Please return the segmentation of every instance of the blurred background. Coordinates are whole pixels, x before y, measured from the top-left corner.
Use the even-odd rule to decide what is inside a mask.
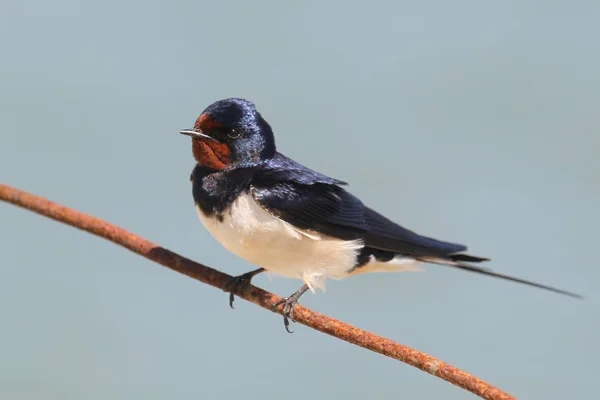
[[[0,6],[0,181],[108,220],[183,255],[235,275],[254,268],[222,249],[202,227],[194,212],[189,176],[194,164],[189,140],[176,133],[190,126],[205,107],[216,100],[237,95],[252,100],[274,128],[279,150],[312,168],[351,183],[350,190],[374,208],[412,230],[441,239],[467,244],[473,254],[492,257],[492,269],[587,295],[585,301],[429,264],[425,273],[378,274],[328,282],[327,291],[303,296],[303,305],[426,352],[478,376],[522,399],[592,398],[598,370],[600,320],[598,246],[600,188],[598,150],[600,143],[600,3],[591,1],[371,1],[367,2],[113,1],[96,2],[3,0]],[[152,263],[103,240],[3,203],[0,207],[0,397],[6,399],[229,399],[422,398],[467,399],[472,395],[420,371],[298,325],[287,335],[279,316],[237,299],[235,312],[228,307],[226,294]],[[253,282],[280,295],[290,295],[302,282],[264,275]]]

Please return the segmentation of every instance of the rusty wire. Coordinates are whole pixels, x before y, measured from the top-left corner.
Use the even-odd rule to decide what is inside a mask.
[[[224,273],[186,258],[123,229],[97,218],[12,187],[0,184],[0,199],[4,201],[101,237],[155,262],[187,276],[225,291],[226,282],[232,277]],[[406,346],[326,316],[299,305],[295,308],[295,320],[299,323],[342,340],[405,363],[410,365],[464,389],[484,399],[499,400],[516,399],[510,395],[476,377],[431,356]],[[271,306],[280,297],[251,285],[235,292],[239,297],[268,310],[272,310]],[[281,307],[274,312],[281,313]]]

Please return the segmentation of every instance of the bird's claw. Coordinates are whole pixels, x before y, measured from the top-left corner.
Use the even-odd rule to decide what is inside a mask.
[[[276,302],[272,306],[273,311],[279,306],[283,304],[282,312],[284,323],[285,328],[288,333],[294,333],[289,329],[290,321],[296,322],[294,318],[294,308],[298,303],[298,299],[309,289],[307,285],[303,285],[300,289],[291,295],[292,296],[282,298]]]
[[[234,309],[233,302],[234,304],[234,293],[240,289],[250,284],[253,277],[259,273],[264,271],[264,269],[260,268],[232,278],[225,284],[225,289],[229,289],[229,304],[232,309]]]
[[[290,323],[290,319],[292,322],[296,322],[294,318],[294,307],[298,304],[298,300],[292,296],[288,297],[284,297],[272,305],[272,308],[275,309],[279,306],[283,304],[282,312],[284,323],[285,328],[288,333],[294,333],[289,329]]]

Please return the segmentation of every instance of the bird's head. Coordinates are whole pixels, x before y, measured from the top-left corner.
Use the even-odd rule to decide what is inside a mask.
[[[197,163],[205,167],[218,171],[241,166],[252,166],[272,157],[276,150],[273,132],[270,126],[262,117],[252,102],[239,98],[228,98],[209,105],[198,117],[193,128],[180,131],[180,133],[192,137],[192,151]]]

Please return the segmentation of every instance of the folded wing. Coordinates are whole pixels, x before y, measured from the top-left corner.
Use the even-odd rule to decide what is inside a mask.
[[[423,236],[404,228],[364,205],[360,200],[339,186],[342,182],[308,169],[282,155],[280,160],[276,163],[279,167],[256,174],[251,183],[253,194],[256,200],[265,210],[287,222],[300,228],[314,231],[344,240],[363,239],[366,251],[370,248],[393,256],[394,254],[409,256],[421,261],[444,265],[468,271],[519,283],[574,297],[581,298],[580,295],[537,283],[493,272],[487,269],[470,264],[489,260],[463,253],[468,248],[460,244],[445,242]]]
[[[466,246],[441,241],[423,236],[402,227],[367,207],[356,197],[337,185],[317,182],[306,184],[295,182],[292,176],[284,181],[274,182],[270,180],[266,185],[259,178],[253,181],[253,193],[258,203],[271,213],[276,215],[283,220],[300,228],[314,231],[345,240],[362,239],[366,246],[405,255],[416,256],[445,256],[466,250]]]

